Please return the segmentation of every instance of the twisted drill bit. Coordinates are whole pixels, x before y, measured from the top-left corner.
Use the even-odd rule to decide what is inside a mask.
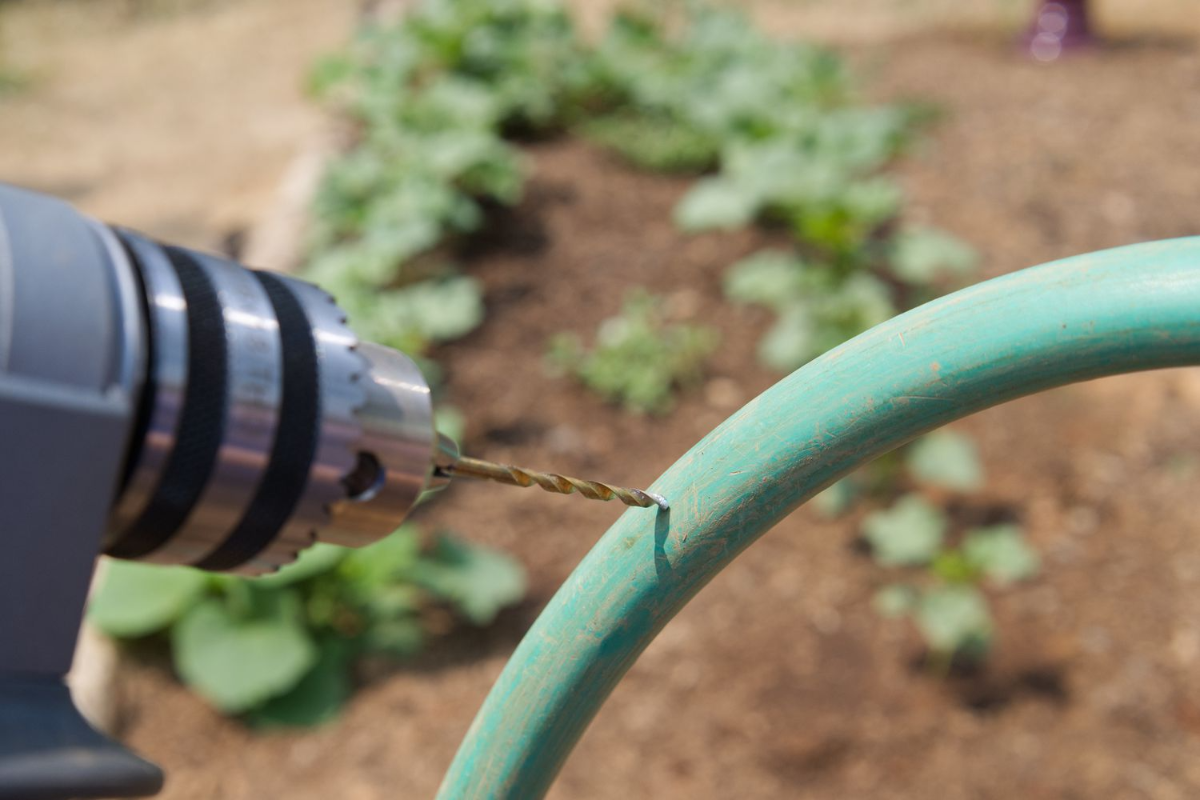
[[[627,506],[647,508],[655,506],[667,511],[669,505],[666,499],[658,494],[638,489],[632,489],[550,473],[544,473],[513,466],[498,464],[464,456],[460,456],[451,463],[439,465],[436,472],[445,477],[466,477],[493,481],[515,486],[526,487],[536,485],[546,491],[564,494],[578,493],[589,499],[605,501],[617,499]]]

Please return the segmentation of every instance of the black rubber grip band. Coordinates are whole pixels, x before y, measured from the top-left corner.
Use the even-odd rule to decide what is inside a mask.
[[[187,307],[188,355],[188,376],[175,444],[152,498],[140,516],[107,551],[108,556],[130,559],[144,557],[168,542],[187,520],[212,476],[224,435],[227,411],[228,355],[225,324],[219,296],[210,278],[185,250],[174,248],[163,248],[178,277]]]
[[[267,469],[252,502],[236,528],[218,548],[193,565],[206,570],[229,570],[248,562],[267,547],[295,512],[306,488],[317,447],[320,418],[319,360],[311,324],[300,302],[282,279],[268,273],[254,273],[265,290],[273,306],[279,325],[282,349],[282,399],[275,439]]]

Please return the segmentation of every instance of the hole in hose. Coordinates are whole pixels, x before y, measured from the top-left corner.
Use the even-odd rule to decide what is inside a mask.
[[[358,452],[356,467],[346,476],[341,481],[347,491],[349,500],[355,502],[366,502],[372,500],[383,487],[386,481],[387,472],[374,454],[367,452]]]

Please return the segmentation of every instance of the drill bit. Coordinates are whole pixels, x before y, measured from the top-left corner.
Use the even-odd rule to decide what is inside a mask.
[[[525,487],[537,485],[546,491],[564,494],[578,493],[589,499],[606,501],[617,499],[628,506],[647,508],[656,506],[664,510],[670,509],[667,500],[658,494],[638,489],[632,489],[550,473],[540,472],[513,466],[494,463],[461,455],[450,463],[439,465],[436,470],[441,476],[449,478],[466,477],[493,481],[515,486]]]

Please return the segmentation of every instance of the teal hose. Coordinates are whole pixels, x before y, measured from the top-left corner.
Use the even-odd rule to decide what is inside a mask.
[[[652,639],[699,590],[747,546],[814,494],[854,469],[936,427],[1007,400],[1078,381],[1132,371],[1200,364],[1200,237],[1132,246],[1063,260],[982,283],[920,307],[872,329],[806,365],[742,408],[683,456],[651,488],[670,500],[671,510],[633,509],[622,515],[566,581],[517,648],[477,716],[445,778],[437,797],[526,800],[542,797],[602,703]]]

